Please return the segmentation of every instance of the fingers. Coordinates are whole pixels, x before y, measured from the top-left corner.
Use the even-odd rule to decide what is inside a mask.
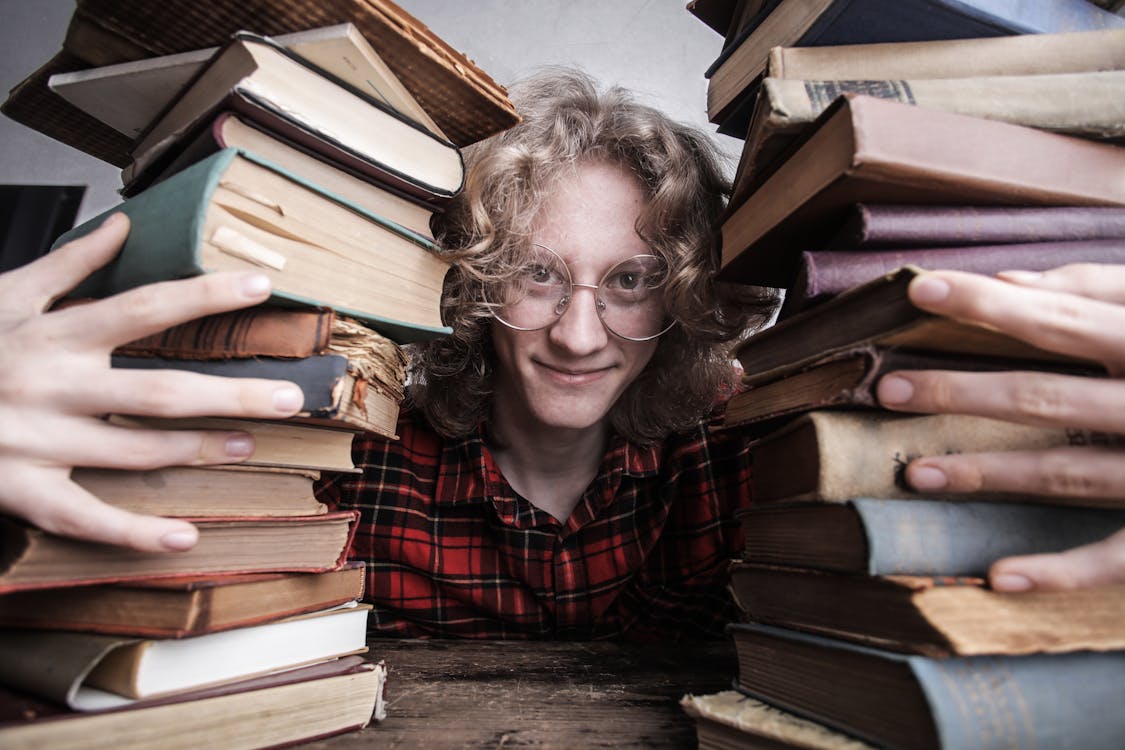
[[[151,284],[88,304],[55,311],[44,319],[45,328],[61,345],[108,349],[160,331],[185,321],[265,302],[270,293],[271,285],[268,276],[255,272],[206,274],[189,279]]]
[[[1034,425],[1063,428],[1077,428],[1110,432],[1125,432],[1125,382],[1118,380],[1034,372],[966,372],[917,370],[890,373],[878,381],[876,393],[882,406],[893,410],[928,413],[957,413],[990,417]]]
[[[60,468],[50,469],[23,466],[6,473],[7,490],[18,490],[18,496],[26,503],[21,503],[21,515],[32,524],[54,534],[95,542],[128,547],[149,552],[183,551],[192,548],[198,539],[198,531],[187,521],[135,514],[107,505],[69,480],[68,470]]]
[[[1102,541],[1060,553],[1022,556],[1003,559],[994,563],[989,572],[990,585],[998,591],[1059,591],[1103,585],[1125,581],[1125,528]]]
[[[1125,304],[1125,266],[1087,263],[1064,265],[1046,272],[1006,271],[996,275],[1002,279],[1018,285],[1075,294],[1117,304]]]
[[[905,479],[912,488],[921,492],[970,493],[974,492],[1005,493],[1080,498],[1106,505],[1121,505],[1117,500],[1125,496],[1125,461],[1120,450],[1103,447],[1061,447],[1046,450],[944,455],[925,457],[912,461],[906,469]]]
[[[63,246],[30,264],[0,276],[0,305],[17,300],[31,307],[20,311],[28,314],[44,310],[55,300],[71,290],[95,270],[105,265],[116,255],[128,234],[130,222],[124,214],[116,213],[108,217],[98,229]]]
[[[934,313],[987,325],[1046,350],[1101,362],[1115,372],[1125,371],[1125,306],[1063,292],[1034,288],[974,274],[951,271],[936,271],[922,274],[911,282],[909,290],[910,300],[920,308]]]

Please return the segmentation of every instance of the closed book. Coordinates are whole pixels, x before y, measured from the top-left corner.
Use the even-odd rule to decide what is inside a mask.
[[[890,4],[876,0],[786,0],[744,31],[743,37],[728,46],[707,72],[709,78],[707,104],[709,119],[732,133],[745,132],[745,110],[736,114],[737,105],[749,98],[768,64],[770,51],[774,47],[823,46],[993,37],[1020,34],[1084,31],[1125,27],[1125,19],[1082,0],[1060,0],[1050,3],[1001,0],[903,0]]]
[[[1100,541],[1125,526],[1125,510],[1034,504],[1024,502],[1002,503],[979,502],[970,498],[948,501],[907,498],[855,498],[838,503],[764,504],[739,513],[745,536],[744,560],[752,562],[876,576],[986,576],[991,565],[1001,558],[1020,555],[1052,553]]]
[[[905,267],[848,291],[752,335],[735,348],[734,353],[742,365],[745,381],[750,384],[764,382],[794,372],[827,356],[865,346],[921,350],[930,354],[937,353],[1005,358],[1025,362],[1058,363],[1066,367],[1100,368],[1098,363],[1066,356],[1040,349],[988,327],[937,316],[918,309],[909,300],[906,289],[920,270],[915,267]]]
[[[800,254],[795,280],[788,289],[778,319],[785,319],[802,310],[830,299],[849,289],[880,278],[906,265],[932,270],[949,269],[992,275],[1007,270],[1045,271],[1069,263],[1093,263],[1116,264],[1125,262],[1125,237],[1111,239],[1029,242],[995,245],[968,245],[953,247],[917,247],[844,251],[807,251]]]
[[[0,626],[46,630],[69,630],[154,638],[182,638],[252,625],[289,616],[328,608],[361,598],[364,590],[364,564],[350,561],[338,569],[317,573],[279,573],[241,574],[146,580],[127,583],[15,592],[0,596]]]
[[[305,424],[290,420],[256,420],[225,418],[169,418],[130,416],[114,414],[107,418],[111,424],[133,429],[238,431],[250,433],[254,440],[254,453],[236,466],[303,469],[321,472],[356,473],[360,471],[354,464],[350,450],[355,431]]]
[[[785,154],[825,109],[841,94],[850,93],[872,96],[906,104],[1017,124],[1053,132],[1118,142],[1125,138],[1125,70],[1036,75],[981,76],[968,78],[908,79],[904,78],[803,80],[766,77],[763,81],[754,105],[734,183],[732,201],[739,202],[761,185]]]
[[[173,144],[220,111],[231,110],[314,151],[423,200],[444,201],[460,190],[464,177],[464,166],[458,148],[381,102],[268,39],[240,32],[208,62],[138,139],[132,149],[133,161],[122,177],[131,192],[144,186]]]
[[[681,708],[696,722],[697,743],[700,750],[721,750],[744,747],[756,750],[873,750],[872,746],[813,722],[750,697],[736,690],[725,690],[717,693],[702,695],[687,694],[680,701]]]
[[[366,651],[366,623],[370,605],[346,605],[251,626],[181,639],[132,639],[92,633],[14,629],[0,630],[0,653],[7,668],[2,680],[8,687],[60,701],[77,710],[95,710],[124,705],[130,701],[226,683]]]
[[[822,250],[843,251],[867,249],[922,248],[953,246],[1046,243],[1125,238],[1125,208],[1056,206],[1032,207],[942,206],[917,206],[886,204],[857,204],[850,209],[848,217],[835,236],[824,245]]]
[[[1066,367],[1060,364],[929,352],[867,345],[828,354],[768,380],[759,380],[733,394],[725,405],[722,426],[755,425],[757,431],[777,428],[779,419],[814,410],[834,408],[861,409],[880,409],[874,389],[882,375],[897,370],[935,370],[982,371],[1045,370],[1080,375],[1097,375],[1100,368]]]
[[[376,381],[364,378],[347,356],[326,354],[297,359],[264,358],[217,360],[184,360],[163,358],[112,356],[112,367],[125,369],[178,370],[218,376],[287,380],[299,386],[304,394],[303,410],[287,420],[306,424],[377,433],[394,438],[401,399],[401,380],[396,390],[391,390]]]
[[[48,82],[50,89],[77,107],[131,138],[136,138],[219,49],[213,46],[202,49],[148,58],[53,75]],[[274,41],[350,85],[366,92],[440,136],[440,130],[353,24],[345,23],[274,36]]]
[[[836,411],[823,410],[806,413],[751,443],[755,464],[753,495],[755,503],[782,501],[811,501],[844,502],[861,497],[939,499],[969,499],[963,494],[915,493],[907,487],[902,475],[908,463],[915,458],[948,454],[1022,450],[1040,450],[1091,445],[1120,446],[1124,440],[1118,436],[1081,430],[1057,429],[1018,424],[990,418],[962,415],[911,415],[877,411]],[[1042,496],[1023,493],[973,493],[972,499],[996,501],[1122,507],[1121,499]]]
[[[731,569],[731,590],[746,620],[805,631],[895,651],[935,657],[1125,650],[1125,630],[1120,625],[1125,612],[1125,585],[1117,584],[1069,591],[1004,593],[991,590],[980,578],[942,576],[862,576],[737,562]]]
[[[251,154],[227,148],[116,207],[131,218],[131,231],[120,254],[71,292],[75,297],[102,297],[148,283],[224,270],[257,270],[272,278],[274,301],[328,307],[364,321],[396,341],[418,340],[449,332],[440,319],[440,294],[448,265],[431,242],[369,213]],[[109,211],[60,236],[56,246],[93,230],[105,219]]]
[[[377,182],[362,172],[330,159],[324,152],[320,153],[268,130],[233,112],[223,112],[202,123],[195,135],[188,134],[172,148],[162,167],[153,171],[148,182],[157,183],[225,148],[238,148],[257,155],[376,215],[431,240],[430,220],[436,207],[382,183]],[[127,196],[135,195],[143,185],[138,183],[126,186],[121,192]]]
[[[70,477],[77,484],[105,503],[131,512],[174,517],[287,516],[310,516],[326,513],[326,506],[315,499],[313,484],[319,477],[319,472],[306,469],[251,467],[238,465],[211,467],[175,466],[141,471],[118,469],[75,467]]]
[[[144,750],[156,746],[170,750],[195,750],[200,747],[234,747],[253,748],[286,747],[359,729],[385,716],[384,688],[387,670],[383,662],[373,663],[355,655],[312,666],[283,671],[262,677],[134,703],[119,708],[93,712],[74,711],[31,695],[0,688],[0,743],[8,750]]]
[[[729,281],[786,287],[792,280],[798,251],[818,247],[839,227],[853,203],[897,203],[963,205],[1125,205],[1125,148],[992,120],[910,106],[874,97],[846,94],[825,111],[807,139],[754,193],[731,211],[722,224],[722,276]]]
[[[936,658],[902,654],[764,625],[736,624],[729,626],[738,658],[738,688],[751,696],[879,745],[907,750],[1002,750],[1037,747],[1080,747],[1086,750],[1115,750],[1125,734],[1125,714],[1120,710],[1125,651]]]
[[[130,581],[152,578],[170,578],[217,574],[263,572],[318,572],[342,566],[349,549],[358,512],[338,512],[313,516],[261,518],[212,518],[193,520],[200,536],[192,550],[177,553],[147,552],[56,536],[5,517],[0,519],[0,592]]]

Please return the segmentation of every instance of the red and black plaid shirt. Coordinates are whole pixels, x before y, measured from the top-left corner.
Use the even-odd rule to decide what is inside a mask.
[[[614,437],[597,475],[565,524],[518,495],[506,481],[479,436],[456,440],[441,439],[417,413],[406,413],[399,422],[399,442],[371,436],[357,436],[352,453],[363,474],[342,474],[321,482],[317,493],[329,505],[360,510],[361,517],[352,556],[368,565],[367,597],[374,605],[370,627],[397,636],[590,639],[624,636],[643,638],[705,633],[718,635],[734,613],[726,587],[728,562],[742,552],[742,535],[733,513],[749,501],[750,458],[745,439],[734,433],[710,433],[703,424],[691,434],[675,436],[649,449]]]

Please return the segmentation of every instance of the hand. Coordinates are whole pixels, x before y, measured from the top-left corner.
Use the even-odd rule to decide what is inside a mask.
[[[45,313],[53,302],[114,256],[130,230],[126,216],[115,213],[95,231],[26,266],[0,276],[0,477],[0,513],[16,516],[53,533],[150,551],[191,549],[197,539],[197,530],[188,522],[129,513],[103,503],[70,480],[72,466],[108,467],[141,470],[165,466],[238,462],[253,454],[253,440],[246,433],[140,430],[112,426],[100,418],[107,413],[165,416],[229,416],[279,418],[297,413],[304,399],[294,384],[263,380],[215,378],[186,372],[110,370],[109,353],[116,346],[190,319],[263,302],[269,295],[269,279],[257,273],[209,274],[187,280],[155,284],[92,303]]]
[[[1074,428],[1111,433],[1125,433],[1125,266],[1074,264],[1043,273],[1005,272],[993,278],[952,271],[928,272],[913,280],[909,291],[912,302],[921,309],[950,317],[986,324],[1044,349],[1075,355],[1104,364],[1110,376],[1105,379],[1032,372],[996,373],[921,371],[889,373],[876,387],[880,403],[888,409],[930,413],[963,413],[1060,428]],[[915,490],[954,492],[999,491],[1125,500],[1125,450],[1115,446],[1091,446],[1035,451],[937,456],[918,458],[907,467],[906,479]],[[1125,534],[1124,530],[1099,543],[1058,554],[1015,557],[995,562],[989,575],[993,588],[1006,591],[1066,589],[1125,581]]]

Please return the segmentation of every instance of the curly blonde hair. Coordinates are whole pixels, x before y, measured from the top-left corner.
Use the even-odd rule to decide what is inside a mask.
[[[591,78],[577,71],[552,69],[512,86],[512,97],[524,119],[515,128],[466,149],[467,174],[464,190],[435,221],[435,234],[455,264],[444,285],[443,314],[454,333],[420,346],[413,352],[411,400],[439,432],[451,438],[470,434],[489,417],[495,361],[490,332],[494,320],[483,296],[484,285],[508,278],[519,266],[538,215],[555,182],[582,161],[600,161],[621,167],[637,177],[648,200],[638,221],[637,232],[670,266],[665,302],[677,324],[660,338],[654,357],[609,412],[612,427],[627,438],[642,445],[694,426],[714,406],[717,395],[735,379],[726,344],[765,318],[767,297],[720,287],[713,281],[718,263],[716,228],[729,191],[715,147],[704,133],[675,122],[655,109],[636,102],[626,90],[614,87],[600,93]]]

